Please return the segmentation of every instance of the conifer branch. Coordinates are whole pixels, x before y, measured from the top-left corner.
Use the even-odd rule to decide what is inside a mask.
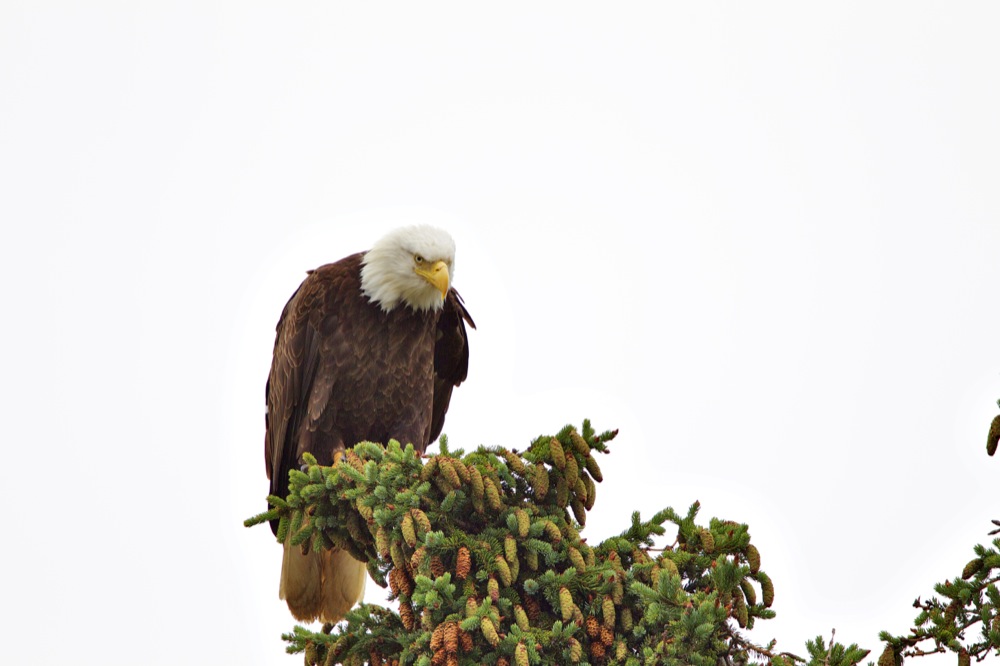
[[[856,666],[870,651],[819,637],[806,642],[808,659],[752,641],[746,634],[760,621],[773,618],[774,584],[760,566],[761,558],[745,524],[713,518],[706,525],[697,521],[701,505],[695,501],[683,515],[668,507],[645,520],[635,511],[626,530],[593,546],[581,536],[603,475],[594,454],[605,453],[618,431],[597,434],[587,420],[580,430],[567,425],[554,436],[538,436],[523,453],[497,446],[478,448],[467,454],[443,441],[438,455],[419,456],[410,445],[359,443],[332,467],[321,467],[308,457],[306,470],[291,470],[288,498],[269,497],[270,509],[245,521],[247,527],[278,519],[278,538],[313,549],[340,547],[367,563],[370,575],[399,603],[399,611],[362,604],[348,613],[343,622],[317,632],[298,626],[285,637],[288,652],[304,654],[306,665],[535,666],[574,664],[741,666],[760,661],[775,666]],[[961,666],[1000,651],[1000,541],[979,547],[959,577],[935,587],[936,597],[913,604],[920,611],[908,636],[879,635],[886,644],[877,666],[901,666],[903,657],[956,652]],[[664,534],[668,521],[678,530],[672,545],[655,548],[653,538]],[[966,638],[978,626],[980,637]]]

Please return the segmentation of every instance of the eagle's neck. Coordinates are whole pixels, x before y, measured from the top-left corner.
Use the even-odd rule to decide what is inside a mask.
[[[385,312],[391,312],[401,305],[417,312],[439,311],[443,305],[441,294],[431,285],[412,270],[410,256],[404,253],[381,252],[377,247],[365,253],[362,259],[361,278],[361,290],[367,299],[377,305]]]

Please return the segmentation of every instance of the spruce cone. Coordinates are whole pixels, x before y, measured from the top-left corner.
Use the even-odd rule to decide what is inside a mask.
[[[471,570],[472,560],[470,552],[468,548],[462,545],[458,550],[456,558],[456,578],[460,579],[465,579],[469,574]]]
[[[588,475],[584,474],[581,477],[586,486],[587,496],[585,507],[588,511],[592,509],[596,501],[596,487],[593,480]]]
[[[577,452],[584,456],[588,456],[590,453],[590,447],[586,440],[574,429],[570,433],[570,440]]]
[[[578,663],[582,658],[583,654],[581,644],[574,638],[569,638],[567,642],[569,650],[569,654],[570,660],[574,663]]]
[[[564,586],[560,588],[559,594],[561,617],[564,622],[568,622],[573,616],[573,612],[575,605],[571,594],[567,587]]]
[[[515,621],[518,627],[523,631],[527,631],[530,627],[529,619],[524,609],[521,605],[515,605],[514,610]]]
[[[377,528],[375,542],[377,553],[384,559],[388,559],[390,555],[388,535],[384,527],[382,526]]]
[[[583,573],[586,569],[586,564],[579,550],[571,546],[568,548],[568,552],[570,561],[576,569],[578,573]]]
[[[550,483],[548,472],[543,464],[537,462],[532,469],[532,485],[536,499],[540,502],[547,496]]]
[[[561,444],[557,438],[554,437],[549,440],[549,449],[551,461],[555,467],[561,470],[565,468],[566,462],[566,458],[565,453]]]
[[[360,546],[369,543],[371,539],[370,534],[366,526],[362,524],[362,519],[358,513],[350,512],[345,522],[352,539]]]
[[[327,650],[327,653],[324,662],[324,666],[335,666],[340,663],[339,655],[332,644]]]
[[[562,525],[561,530],[563,537],[573,543],[581,541],[581,537],[580,534],[572,524],[567,521]]]
[[[416,623],[412,607],[409,602],[401,602],[399,606],[399,614],[404,627],[409,631],[411,631],[416,627]]]
[[[472,490],[472,494],[473,498],[482,501],[485,495],[485,490],[483,478],[481,473],[475,465],[471,465],[469,469],[470,477],[470,483]]]
[[[491,645],[495,647],[500,642],[500,638],[492,621],[488,616],[483,616],[481,620],[480,624],[483,635]]]
[[[734,614],[740,627],[742,628],[746,628],[749,620],[748,608],[746,602],[741,594],[734,594]]]
[[[404,595],[408,597],[412,596],[414,589],[414,583],[405,570],[392,569],[392,571],[397,572],[397,585],[400,592]]]
[[[422,481],[429,481],[438,469],[439,461],[437,456],[434,456],[429,458],[426,464],[421,469],[420,477]],[[361,468],[357,469],[361,472]]]
[[[774,592],[773,584],[769,578],[762,576],[759,582],[760,582],[762,591],[762,599],[765,607],[769,607],[773,604]]]
[[[550,520],[546,519],[544,523],[544,532],[549,539],[549,540],[554,546],[562,541],[562,535],[558,527]]]
[[[393,568],[393,569],[389,571],[388,578],[391,596],[394,597],[398,597],[401,591],[398,581],[399,574],[401,573],[401,570]]]
[[[537,571],[539,564],[538,553],[530,549],[526,549],[524,552],[524,556],[527,566],[533,571]]]
[[[715,549],[715,541],[714,537],[710,531],[706,529],[702,529],[700,532],[700,538],[704,551],[709,554],[713,553]]]
[[[420,508],[415,508],[410,511],[416,526],[420,532],[425,534],[432,531],[432,527],[428,516]]]
[[[948,605],[945,610],[944,620],[945,624],[950,625],[955,621],[957,614],[959,606],[959,602],[956,600],[952,600]]]
[[[531,623],[537,624],[541,615],[541,609],[538,600],[531,596],[524,597],[524,601],[525,610]]]
[[[523,642],[519,642],[515,648],[515,662],[517,666],[529,666],[529,660],[526,646]]]
[[[619,605],[622,604],[624,597],[624,587],[620,576],[616,575],[613,581],[612,594],[612,600],[615,605]]]
[[[305,666],[311,666],[318,665],[319,661],[319,655],[317,646],[311,641],[306,643],[304,654],[304,660]]]
[[[745,553],[751,572],[755,574],[759,572],[761,562],[760,561],[760,554],[757,548],[753,544],[749,544],[746,549]]]
[[[530,529],[530,518],[527,512],[523,509],[517,508],[514,513],[517,522],[518,536],[522,538],[527,537]]]
[[[497,555],[494,560],[497,572],[505,587],[510,587],[512,580],[512,574],[509,566],[505,558],[501,555]]]
[[[740,583],[740,586],[746,599],[746,603],[751,606],[756,604],[756,592],[751,582],[747,579],[743,579]]]
[[[390,546],[390,555],[393,566],[400,570],[405,569],[406,565],[406,559],[401,548],[397,542],[393,541]]]
[[[452,653],[457,653],[459,649],[458,638],[458,624],[454,622],[449,622],[445,624],[444,637],[444,646],[446,651]]]
[[[569,486],[564,476],[558,475],[556,483],[556,501],[559,506],[564,508],[569,505]]]
[[[586,634],[591,638],[596,638],[600,633],[600,625],[596,617],[592,616],[587,616],[585,620],[585,626]]]
[[[578,627],[583,625],[584,621],[584,617],[579,607],[574,604],[572,610],[572,620]]]
[[[496,603],[499,599],[499,584],[498,584],[495,576],[491,575],[487,582],[487,586],[488,594],[493,602]]]
[[[357,510],[366,523],[370,525],[373,524],[374,518],[374,512],[372,508],[359,500],[356,503]]]
[[[449,461],[461,480],[463,484],[469,484],[471,480],[470,471],[463,461],[457,458],[451,458]]]
[[[507,462],[509,468],[515,473],[523,477],[527,474],[527,470],[521,457],[518,455],[508,450],[504,449],[502,452],[504,457]]]
[[[487,504],[492,510],[498,512],[503,509],[503,504],[501,500],[498,488],[495,481],[489,477],[483,478]]]
[[[613,644],[614,640],[614,632],[606,626],[602,626],[600,629],[600,641],[605,647],[609,647]]]
[[[586,468],[590,475],[595,481],[599,482],[603,481],[603,475],[597,462],[593,455],[588,455],[585,461]]]
[[[878,666],[897,666],[897,657],[891,644],[887,644],[883,652],[880,656],[877,662]]]
[[[574,454],[570,454],[566,456],[564,472],[569,488],[575,488],[577,480],[579,479],[579,468]]]
[[[623,632],[627,633],[631,631],[633,626],[633,620],[631,611],[628,607],[624,607],[619,614],[621,627]]]
[[[450,459],[438,456],[439,461],[438,466],[441,474],[453,488],[457,488],[461,486],[461,480],[455,468],[452,464]]]
[[[403,515],[401,526],[402,533],[405,543],[412,548],[416,547],[417,540],[413,517],[409,512]]]
[[[967,563],[964,568],[962,574],[962,578],[966,580],[970,578],[980,571],[983,565],[983,560],[980,558],[975,558]]]
[[[429,646],[432,651],[438,651],[443,647],[444,643],[445,624],[440,624],[433,630]]]
[[[413,572],[418,572],[422,563],[427,558],[427,549],[423,546],[416,549],[410,559],[410,567]]]
[[[614,602],[610,596],[605,595],[602,605],[602,611],[604,623],[604,626],[608,628],[613,629],[615,625],[616,614]]]
[[[506,536],[504,542],[504,555],[508,562],[511,564],[515,563],[517,558],[517,544],[515,539],[510,536]]]

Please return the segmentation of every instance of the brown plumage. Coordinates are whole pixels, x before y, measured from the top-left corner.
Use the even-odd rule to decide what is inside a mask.
[[[272,364],[266,390],[267,404],[265,454],[271,494],[286,496],[289,470],[301,466],[303,453],[310,452],[322,466],[334,463],[335,455],[360,441],[412,443],[421,453],[440,434],[453,389],[467,377],[469,355],[465,324],[475,326],[461,299],[448,283],[454,257],[434,256],[441,244],[421,242],[421,234],[440,234],[451,243],[443,232],[420,227],[396,232],[379,243],[394,242],[393,271],[409,260],[416,268],[416,289],[430,288],[432,297],[413,306],[413,296],[386,297],[378,275],[362,278],[363,264],[373,265],[362,252],[311,271],[286,305],[278,323]],[[364,565],[340,551],[304,554],[285,543],[280,592],[296,619],[336,622],[361,598],[366,576]],[[439,259],[446,265],[444,283],[430,283],[419,268]],[[413,280],[406,270],[392,279]]]

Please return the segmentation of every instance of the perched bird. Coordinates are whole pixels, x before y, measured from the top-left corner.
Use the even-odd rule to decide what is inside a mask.
[[[332,465],[350,447],[361,441],[412,443],[420,453],[440,435],[453,390],[467,377],[469,353],[465,323],[476,328],[458,293],[450,286],[454,273],[455,243],[445,231],[427,226],[411,226],[392,231],[369,249],[311,271],[285,306],[278,323],[272,363],[266,387],[266,469],[272,495],[287,496],[289,470],[302,466],[304,453],[309,452],[323,465]],[[303,553],[285,540],[279,594],[297,620],[336,622],[362,597],[367,574],[365,565],[341,550]]]

